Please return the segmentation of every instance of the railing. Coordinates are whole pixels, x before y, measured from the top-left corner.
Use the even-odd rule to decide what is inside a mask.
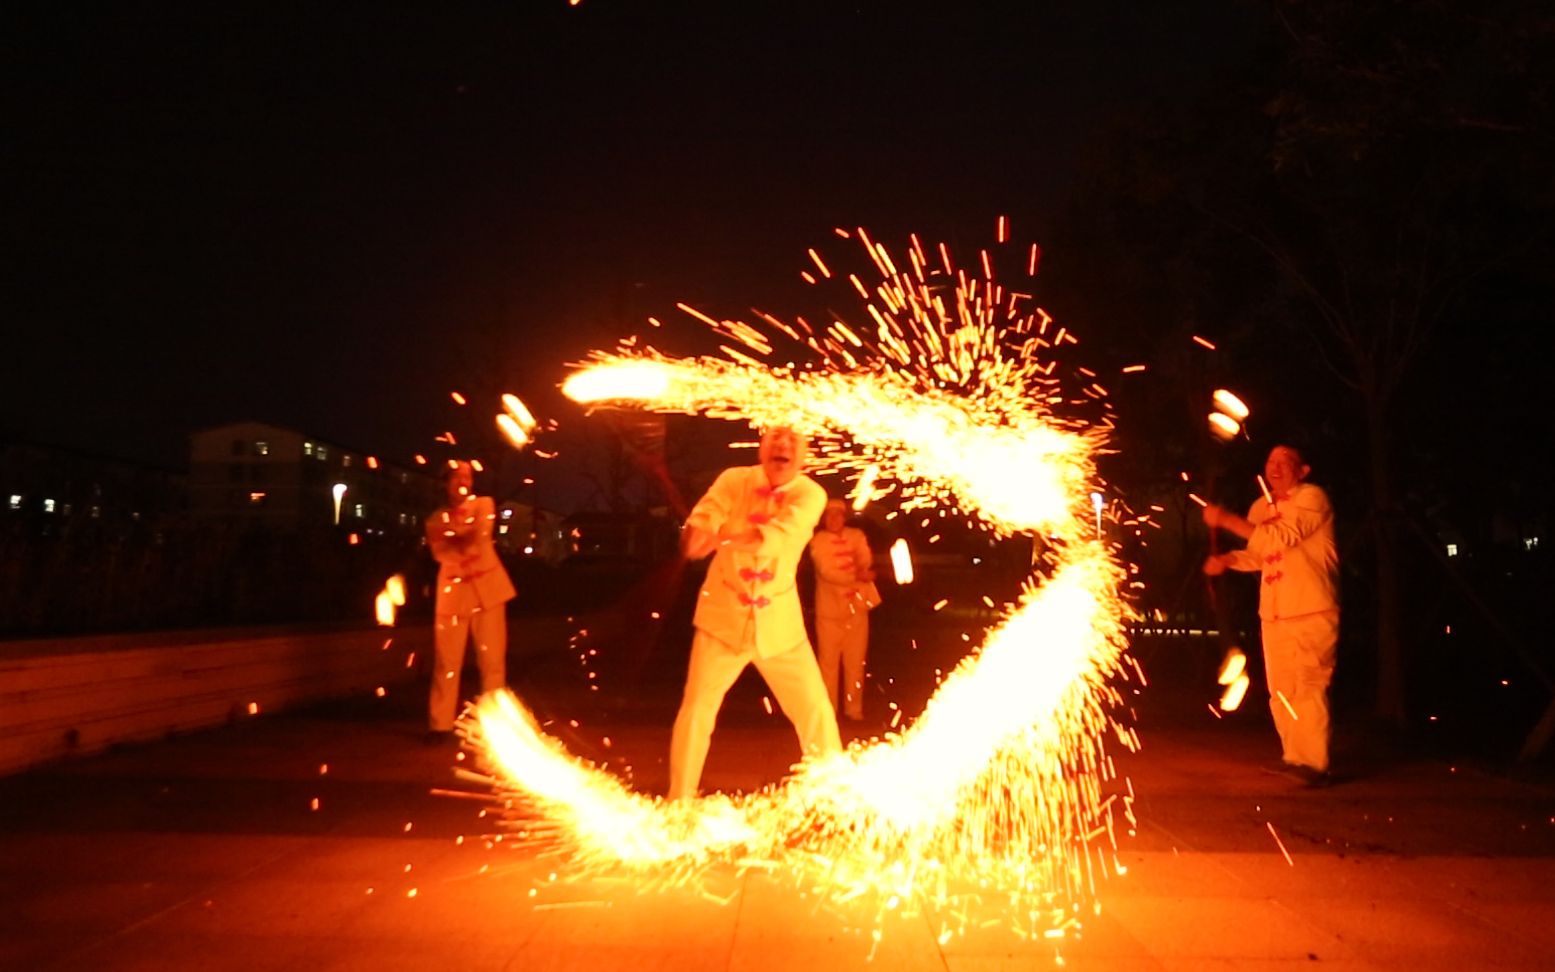
[[[431,645],[430,626],[399,629],[367,628],[236,630],[159,635],[105,636],[0,643],[0,775],[60,758],[97,752],[115,744],[158,739],[175,732],[215,726],[306,702],[401,686],[418,677],[407,661],[409,651],[427,659]]]

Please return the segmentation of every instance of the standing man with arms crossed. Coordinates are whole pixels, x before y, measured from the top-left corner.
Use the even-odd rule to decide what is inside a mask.
[[[1223,529],[1247,540],[1245,549],[1209,556],[1202,569],[1211,577],[1230,569],[1261,574],[1259,611],[1271,712],[1282,743],[1284,771],[1315,787],[1328,783],[1330,724],[1327,691],[1335,666],[1340,614],[1337,592],[1337,555],[1330,502],[1321,487],[1305,482],[1311,470],[1298,450],[1285,444],[1273,447],[1264,465],[1269,497],[1255,500],[1246,519],[1212,503],[1203,509],[1203,520],[1210,529]]]
[[[821,527],[809,544],[816,575],[815,611],[819,666],[833,709],[854,722],[863,718],[863,688],[869,632],[869,611],[879,603],[870,547],[862,529],[846,526],[847,506],[840,498],[827,501]],[[842,702],[839,707],[838,678],[839,661],[842,675]]]
[[[808,455],[807,441],[790,428],[773,427],[761,435],[758,465],[725,469],[691,511],[682,534],[682,552],[692,561],[714,554],[692,618],[695,629],[683,698],[671,740],[669,797],[688,800],[696,795],[715,723],[724,696],[747,665],[755,665],[796,730],[804,757],[841,751],[836,720],[806,634],[796,583],[796,570],[825,504],[825,490],[801,472]]]
[[[473,635],[483,694],[504,687],[507,644],[506,603],[517,594],[496,552],[492,537],[495,509],[492,497],[473,494],[473,468],[469,462],[452,462],[447,475],[448,503],[425,520],[426,540],[439,565],[435,604],[435,651],[429,698],[429,744],[452,738],[466,643]]]

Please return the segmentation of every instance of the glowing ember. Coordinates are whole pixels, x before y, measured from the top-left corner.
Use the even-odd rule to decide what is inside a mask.
[[[1124,677],[1124,571],[1090,525],[1095,452],[1105,441],[1105,426],[1057,418],[1052,407],[1066,400],[1046,352],[1076,339],[1039,308],[1017,309],[1018,297],[993,281],[990,254],[981,253],[982,279],[954,268],[942,243],[934,264],[916,239],[901,262],[860,229],[856,234],[880,279],[872,292],[855,273],[835,277],[864,296],[869,326],[790,324],[762,313],[763,329],[682,308],[725,339],[724,356],[677,359],[628,341],[618,353],[598,353],[562,385],[572,399],[793,427],[811,437],[818,472],[877,476],[894,482],[902,510],[934,508],[1001,536],[1037,533],[1047,540],[1040,569],[1009,613],[942,682],[920,716],[901,730],[827,758],[803,762],[785,783],[756,793],[670,802],[632,792],[621,780],[568,753],[509,692],[485,695],[459,724],[488,781],[527,818],[511,825],[552,844],[579,868],[628,866],[652,880],[685,880],[715,862],[782,869],[840,902],[872,894],[883,912],[906,901],[945,904],[957,923],[945,936],[982,921],[972,910],[996,900],[1019,935],[1061,937],[1077,926],[1078,903],[1113,866],[1113,808],[1119,801],[1130,820],[1133,792],[1103,794],[1116,775],[1104,744],[1109,735],[1133,749],[1138,739],[1112,715],[1122,701],[1111,680]],[[785,340],[813,365],[774,364]],[[901,541],[891,554],[899,579],[912,568]],[[1091,380],[1083,398],[1095,402],[1106,393]]]

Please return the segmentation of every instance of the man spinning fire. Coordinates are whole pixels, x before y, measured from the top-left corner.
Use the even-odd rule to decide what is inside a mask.
[[[1259,612],[1271,711],[1283,748],[1283,770],[1311,785],[1325,785],[1329,778],[1329,715],[1327,691],[1334,670],[1340,619],[1336,577],[1338,561],[1331,506],[1324,490],[1305,481],[1311,470],[1298,450],[1285,444],[1272,449],[1265,463],[1266,495],[1255,500],[1246,519],[1212,503],[1203,509],[1203,520],[1210,529],[1223,529],[1247,540],[1245,549],[1209,556],[1203,571],[1213,577],[1228,569],[1261,573]]]
[[[758,465],[725,469],[693,508],[681,534],[682,553],[692,560],[714,555],[693,616],[695,630],[683,698],[672,732],[669,797],[686,800],[696,795],[711,736],[724,696],[747,665],[754,664],[796,730],[804,756],[827,755],[841,750],[837,721],[805,630],[795,573],[827,500],[823,488],[801,472],[808,457],[808,441],[792,429],[774,426],[761,435]]]

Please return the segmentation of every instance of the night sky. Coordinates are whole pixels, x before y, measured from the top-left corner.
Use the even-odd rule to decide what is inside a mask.
[[[895,2],[673,4],[632,0],[519,0],[441,5],[412,14],[367,4],[7,4],[0,23],[5,66],[6,351],[0,357],[0,433],[178,468],[191,430],[246,418],[295,427],[352,447],[404,459],[459,422],[487,421],[504,389],[546,408],[569,360],[640,329],[650,313],[670,320],[677,299],[735,317],[758,305],[783,315],[797,294],[805,247],[835,242],[832,226],[864,226],[896,248],[911,230],[965,249],[989,242],[998,215],[1009,215],[1017,239],[1041,241],[1091,142],[1119,116],[1202,94],[1224,65],[1246,58],[1265,29],[1261,4],[1222,2],[942,5],[934,12]],[[455,416],[448,392],[465,392],[480,409]]]

